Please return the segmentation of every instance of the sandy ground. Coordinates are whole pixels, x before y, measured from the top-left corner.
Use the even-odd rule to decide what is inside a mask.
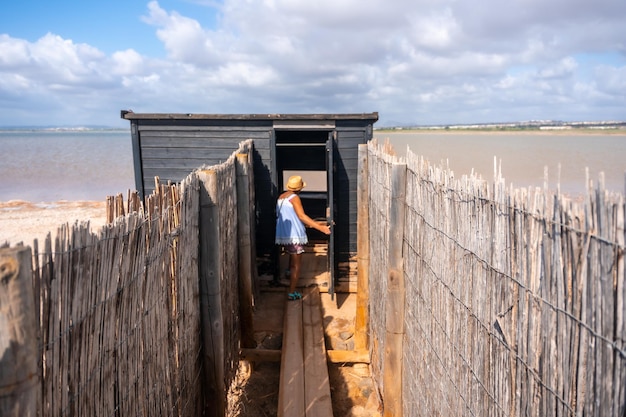
[[[97,233],[106,222],[106,201],[60,201],[48,203],[36,203],[13,200],[6,202],[0,202],[0,245],[7,242],[12,246],[21,242],[25,245],[31,246],[36,238],[42,244],[48,232],[55,238],[58,229],[61,225],[88,222],[92,231]]]

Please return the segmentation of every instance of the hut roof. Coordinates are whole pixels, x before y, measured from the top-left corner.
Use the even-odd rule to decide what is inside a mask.
[[[206,114],[184,113],[135,113],[131,110],[121,110],[121,118],[128,120],[369,120],[378,121],[378,112],[368,113],[338,114]]]

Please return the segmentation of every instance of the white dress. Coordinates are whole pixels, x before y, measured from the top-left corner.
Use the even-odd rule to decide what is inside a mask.
[[[299,244],[303,245],[309,243],[304,224],[299,219],[291,202],[291,199],[297,195],[291,194],[285,198],[277,200],[276,208],[277,214],[276,231],[275,244],[280,245]]]

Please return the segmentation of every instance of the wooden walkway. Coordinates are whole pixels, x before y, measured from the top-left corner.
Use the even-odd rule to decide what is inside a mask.
[[[315,285],[319,287],[321,292],[327,292],[329,283],[328,256],[328,248],[326,243],[311,243],[302,255],[302,266],[298,285],[304,287]],[[335,283],[335,292],[357,292],[357,281],[356,261],[352,262],[340,262],[338,268],[340,271],[340,277]],[[289,257],[285,254],[281,254],[278,261],[280,266],[280,271],[284,272],[287,268],[289,261]]]
[[[324,336],[320,292],[316,286],[304,289],[302,300],[291,301],[285,302],[283,340],[278,407],[278,417],[287,417],[304,416],[308,417],[333,415]]]

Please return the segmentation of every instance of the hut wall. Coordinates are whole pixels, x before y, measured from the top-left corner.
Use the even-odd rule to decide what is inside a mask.
[[[335,133],[334,161],[335,235],[336,261],[341,262],[355,258],[357,237],[357,216],[356,199],[358,164],[358,145],[371,140],[373,124],[377,119],[377,113],[350,115],[197,115],[137,114],[122,111],[122,117],[130,121],[135,171],[136,188],[142,196],[148,195],[154,190],[155,176],[163,183],[180,181],[196,168],[223,163],[242,140],[252,139],[254,143],[254,168],[256,204],[256,246],[258,255],[272,254],[274,249],[275,200],[279,191],[276,143],[276,129],[286,129],[304,132],[317,130]],[[306,166],[306,159],[301,162]]]
[[[136,184],[137,190],[143,195],[148,195],[154,191],[154,178],[158,176],[161,182],[179,182],[195,169],[199,167],[220,164],[227,159],[243,140],[252,139],[254,143],[254,170],[256,195],[257,223],[257,248],[263,253],[273,246],[273,224],[269,222],[259,222],[258,219],[273,218],[275,187],[272,180],[271,156],[273,144],[273,129],[271,121],[255,121],[201,120],[138,120],[132,122],[136,125],[132,130]]]
[[[372,136],[371,124],[338,123],[336,128],[337,136],[335,151],[335,192],[336,206],[335,221],[336,239],[335,243],[340,261],[344,261],[356,255],[357,249],[357,192],[358,170],[358,145],[367,142]]]

